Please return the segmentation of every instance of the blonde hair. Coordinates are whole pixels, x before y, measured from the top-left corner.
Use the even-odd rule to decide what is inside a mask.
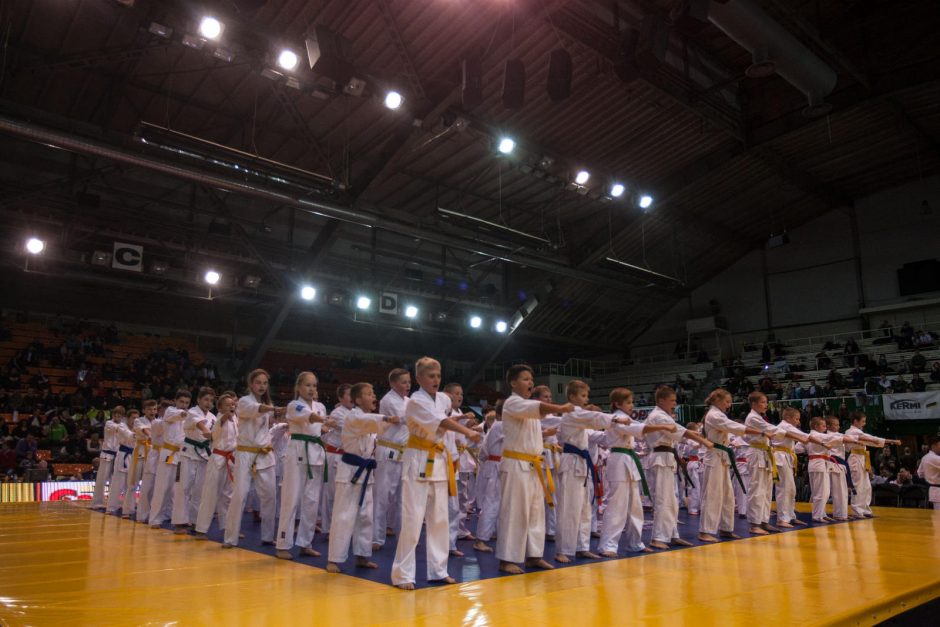
[[[766,395],[759,391],[754,391],[749,394],[748,399],[749,404],[753,405],[759,402],[761,398],[766,399]]]
[[[731,394],[727,390],[723,388],[717,388],[712,391],[704,401],[706,405],[714,406],[716,403],[725,398],[730,398]]]
[[[574,380],[569,381],[566,387],[566,397],[570,399],[570,397],[582,390],[591,390],[587,383],[581,380],[574,379]]]
[[[814,417],[810,420],[810,424],[811,428],[815,427],[819,425],[825,425],[827,421],[823,418],[818,416]]]
[[[620,404],[633,398],[633,392],[626,388],[621,387],[612,389],[609,395],[609,401],[612,407]]]
[[[801,414],[800,410],[794,407],[785,407],[782,411],[782,415],[784,418],[788,418],[794,415],[799,416]]]
[[[668,399],[669,397],[676,396],[676,393],[674,389],[666,385],[662,385],[657,387],[655,391],[655,401],[657,402]]]
[[[318,384],[318,379],[314,373],[309,371],[304,371],[299,373],[295,381],[294,392],[294,399],[299,398],[300,395],[299,392],[300,387],[304,379],[309,376],[314,378],[314,379]]]
[[[415,372],[416,376],[421,375],[430,370],[441,370],[441,366],[440,362],[433,358],[428,356],[424,356],[416,361],[415,366]]]
[[[264,375],[270,384],[270,375],[265,369],[258,368],[251,371],[247,376],[247,381],[249,388],[249,393],[253,395],[250,388],[255,379],[262,375]],[[270,385],[268,389],[260,400],[265,404],[270,405],[273,403],[270,394]]]

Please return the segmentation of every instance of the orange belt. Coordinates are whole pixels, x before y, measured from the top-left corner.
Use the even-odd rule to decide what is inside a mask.
[[[223,457],[227,460],[226,467],[228,474],[230,480],[234,481],[234,477],[231,468],[230,464],[234,466],[235,462],[234,451],[227,451],[219,449],[212,449],[212,453]]]

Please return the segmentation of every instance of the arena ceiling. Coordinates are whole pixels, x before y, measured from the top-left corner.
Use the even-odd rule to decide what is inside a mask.
[[[773,50],[781,74],[787,62],[831,72],[833,85],[824,96],[806,93],[780,74],[749,78],[753,54],[706,14],[744,3],[661,0],[220,0],[201,3],[167,0],[0,1],[0,163],[0,206],[7,267],[13,274],[23,271],[22,237],[40,232],[52,242],[38,269],[68,275],[74,284],[191,296],[202,295],[201,274],[209,265],[222,271],[221,299],[277,314],[300,281],[316,282],[322,294],[394,291],[450,318],[434,327],[444,332],[472,312],[507,318],[534,296],[540,301],[518,332],[532,341],[550,340],[582,354],[623,349],[684,295],[775,235],[834,209],[849,210],[855,198],[940,171],[940,15],[935,2],[749,0],[745,5],[764,14],[756,37],[783,34],[786,50]],[[346,63],[313,72],[305,63],[304,39],[319,25],[349,41]],[[146,246],[144,273],[117,272],[91,263],[96,249],[111,253],[114,240]],[[570,96],[556,102],[546,92],[550,55],[560,49],[570,54],[573,69]],[[505,65],[511,59],[522,61],[526,72],[524,106],[507,109],[502,96]],[[477,102],[463,91],[463,60],[480,60],[483,97]],[[218,42],[193,39],[203,15],[216,15],[225,27]],[[269,72],[280,47],[296,49],[302,60],[296,72]],[[389,87],[404,93],[404,106],[393,112],[381,103]],[[506,134],[517,141],[509,157],[497,154],[496,141]],[[614,180],[627,186],[624,198],[608,198],[606,188]],[[593,174],[586,186],[569,184],[580,168]],[[636,205],[640,193],[656,199],[646,211]],[[160,275],[150,272],[154,260],[168,264]],[[344,90],[349,75],[364,82]]]

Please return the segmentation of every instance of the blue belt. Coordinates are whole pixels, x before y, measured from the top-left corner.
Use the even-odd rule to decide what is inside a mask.
[[[119,445],[119,452],[124,453],[123,464],[123,470],[127,470],[127,459],[128,455],[132,455],[135,448],[123,445]]]
[[[102,449],[101,452],[102,453],[109,454],[113,456],[116,456],[118,452],[111,450]]]
[[[599,477],[597,469],[594,464],[589,452],[585,449],[581,449],[569,443],[563,444],[563,453],[573,454],[584,459],[590,472],[590,475],[595,488],[592,498],[592,502],[598,497],[603,497],[603,487]],[[587,484],[587,476],[584,483]]]
[[[345,463],[358,468],[352,478],[351,483],[356,484],[364,471],[365,473],[365,478],[363,483],[359,501],[360,508],[364,501],[369,478],[371,474],[376,467],[376,460],[373,458],[365,458],[346,452],[342,455],[341,460]]]
[[[852,494],[856,494],[856,490],[852,479],[851,472],[850,468],[846,459],[835,455],[831,455],[832,459],[844,467],[846,472],[845,474],[848,487]]]

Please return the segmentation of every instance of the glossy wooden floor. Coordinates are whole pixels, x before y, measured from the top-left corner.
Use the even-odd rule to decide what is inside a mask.
[[[222,551],[219,546],[90,512],[74,503],[0,505],[0,623],[12,625],[313,625],[501,625],[663,625],[802,624],[871,625],[940,595],[940,513],[923,510],[881,509],[874,520],[770,536],[657,555],[407,593],[391,587],[278,560],[247,550]]]

